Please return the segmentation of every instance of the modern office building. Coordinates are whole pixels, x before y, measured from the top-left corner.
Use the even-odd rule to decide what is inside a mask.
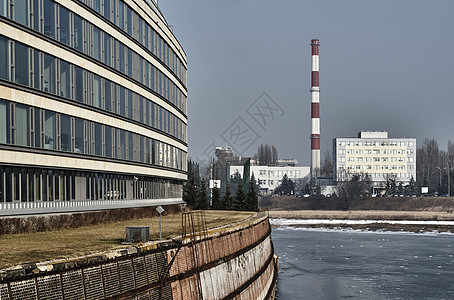
[[[151,203],[182,203],[182,185],[187,176],[187,120],[186,55],[160,11],[151,0],[0,0],[0,209],[57,207],[97,205],[103,200],[106,205],[127,206]]]
[[[378,189],[384,186],[388,179],[393,179],[408,185],[412,177],[416,181],[416,138],[389,138],[387,132],[379,132],[363,131],[359,133],[357,138],[335,138],[333,141],[333,168],[334,180],[341,181],[348,179],[350,174],[359,173],[367,173],[370,177],[375,188]]]

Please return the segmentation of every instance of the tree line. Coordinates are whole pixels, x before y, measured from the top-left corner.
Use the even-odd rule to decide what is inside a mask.
[[[243,187],[243,181],[240,174],[238,172],[231,176],[229,182],[226,182],[225,193],[221,195],[221,190],[215,186],[210,192],[208,179],[200,176],[199,165],[191,160],[188,160],[188,179],[183,188],[183,199],[187,204],[189,206],[196,210],[206,210],[210,209],[217,210],[257,211],[258,211],[258,186],[253,173],[252,173],[248,190],[246,192]]]

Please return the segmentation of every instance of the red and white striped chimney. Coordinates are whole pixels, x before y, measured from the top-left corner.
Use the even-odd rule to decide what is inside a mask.
[[[319,48],[320,44],[318,39],[312,39],[311,43],[312,49],[312,63],[311,86],[311,119],[312,123],[311,132],[311,177],[318,177],[320,170],[320,126],[319,103],[319,95],[320,91],[319,86]]]

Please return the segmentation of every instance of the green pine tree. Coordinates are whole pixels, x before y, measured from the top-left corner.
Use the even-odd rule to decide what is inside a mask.
[[[215,186],[212,190],[212,201],[211,208],[217,210],[221,209],[221,204],[220,189],[216,187]]]
[[[253,173],[250,180],[250,185],[249,190],[247,195],[246,210],[251,211],[258,211],[258,195],[256,189],[256,181]]]
[[[245,194],[242,185],[242,183],[241,182],[238,186],[237,191],[233,200],[233,201],[232,205],[234,210],[240,211],[241,210],[245,210],[246,195]]]
[[[196,169],[196,164],[190,160],[188,160],[188,179],[185,184],[183,190],[183,199],[187,204],[188,206],[193,207],[194,207],[197,201],[198,193],[197,189],[195,167]]]
[[[207,194],[207,185],[205,179],[202,179],[201,182],[198,197],[197,202],[195,206],[195,209],[202,210],[207,210],[209,207],[208,199]]]
[[[226,191],[223,197],[222,202],[222,209],[229,210],[230,210],[233,208],[232,205],[232,198],[230,190],[230,186],[227,182],[226,187]]]

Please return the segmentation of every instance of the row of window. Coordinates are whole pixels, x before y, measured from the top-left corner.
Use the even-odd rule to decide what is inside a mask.
[[[70,116],[20,104],[0,100],[0,143],[71,152],[132,161],[171,168],[186,171],[187,167],[187,154],[180,149],[154,139],[120,129]]]
[[[403,146],[409,147],[413,147],[415,142],[411,141],[363,141],[341,141],[337,143],[340,146],[400,146],[405,147]]]
[[[154,178],[100,173],[67,171],[47,169],[8,167],[2,166],[0,169],[0,203],[9,202],[35,202],[58,201],[89,200],[151,199],[182,198],[182,185],[180,181]]]
[[[338,154],[384,154],[388,155],[388,154],[392,155],[403,154],[414,154],[414,149],[338,149]]]
[[[347,168],[349,170],[355,170],[353,169],[360,170],[395,170],[400,169],[398,170],[403,170],[407,169],[407,166],[405,165],[348,165]]]
[[[367,174],[373,179],[387,180],[387,178],[391,178],[395,176],[396,178],[405,179],[409,179],[413,177],[414,179],[414,175],[411,172],[405,173],[385,172],[387,173],[379,172],[374,172],[369,171],[365,172]],[[346,175],[346,171],[344,168],[340,167],[338,169],[338,180],[341,180],[349,177]],[[348,174],[353,174],[359,172],[364,172],[360,170],[359,169],[355,171],[355,168],[347,170]]]
[[[287,170],[275,170],[268,171],[266,170],[259,170],[259,176],[266,176],[273,177],[271,176],[283,177],[286,173],[290,178],[296,177],[296,178],[300,176],[301,175],[301,171],[297,170],[293,171]]]
[[[152,26],[121,0],[79,0],[90,7],[99,14],[103,16],[145,47],[148,51],[156,56],[168,67],[175,73],[180,80],[186,84],[186,71],[184,66],[178,56],[159,34],[154,31]]]
[[[165,132],[186,143],[186,124],[176,116],[160,106],[136,93],[119,85],[105,78],[100,77],[77,66],[37,50],[28,47],[21,43],[9,40],[4,37],[0,36],[0,78],[8,80],[83,103],[118,114]]]
[[[353,162],[407,162],[414,162],[414,157],[407,157],[409,158],[401,157],[348,157],[346,160],[346,157],[339,157],[338,160],[340,162],[346,162],[344,161]]]
[[[30,5],[28,1],[14,1],[22,3],[19,5],[11,5],[11,16],[14,16],[14,20],[24,25],[34,27],[34,18],[37,17],[38,31],[50,36],[69,46],[98,60],[130,77],[163,97],[173,104],[186,114],[186,98],[181,90],[166,76],[158,69],[154,67],[151,63],[111,36],[60,5],[55,4],[49,0],[31,0]],[[25,16],[30,15],[30,20]]]

